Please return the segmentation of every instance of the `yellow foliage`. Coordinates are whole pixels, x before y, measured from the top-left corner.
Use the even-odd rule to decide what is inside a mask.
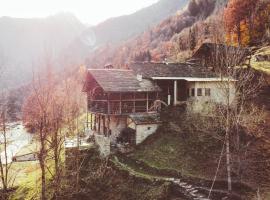
[[[240,25],[241,37],[241,45],[243,46],[247,46],[249,45],[251,40],[250,31],[247,23],[245,22],[247,21],[242,21]]]

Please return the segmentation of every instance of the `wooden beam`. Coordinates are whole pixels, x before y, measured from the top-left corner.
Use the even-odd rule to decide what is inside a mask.
[[[177,80],[175,80],[174,83],[174,105],[177,105],[178,93],[178,86],[177,88],[178,84],[177,86]]]

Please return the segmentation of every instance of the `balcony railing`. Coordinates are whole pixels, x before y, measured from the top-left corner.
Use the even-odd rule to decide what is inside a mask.
[[[154,102],[154,100],[144,101],[146,100],[128,101],[108,101],[100,100],[97,100],[93,101],[89,101],[88,106],[88,110],[91,112],[95,113],[99,113],[113,115],[119,115],[135,113],[148,112],[148,111],[153,104]]]

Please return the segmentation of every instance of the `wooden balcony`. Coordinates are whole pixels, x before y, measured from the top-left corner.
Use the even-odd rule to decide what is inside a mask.
[[[109,115],[127,115],[133,113],[137,113],[148,112],[153,105],[154,104],[154,100],[146,101],[110,101],[94,100],[96,101],[91,101],[88,105],[88,111],[93,113],[97,113]]]
[[[154,103],[158,98],[158,94],[156,93],[151,93],[143,92],[141,93],[116,93],[104,94],[96,96],[93,98],[88,98],[88,110],[89,112],[102,114],[109,115],[127,115],[133,113],[141,113],[146,112],[153,111],[153,107]]]

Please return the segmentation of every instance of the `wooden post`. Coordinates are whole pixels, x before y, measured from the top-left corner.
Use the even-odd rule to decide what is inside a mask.
[[[121,115],[122,113],[122,93],[120,93],[120,111],[119,109]]]
[[[147,91],[147,104],[146,109],[148,113],[149,110],[149,95]]]
[[[108,113],[109,115],[111,111],[110,110],[110,103],[109,98],[109,94],[108,92],[107,98],[107,102],[108,106],[107,104],[108,108]]]
[[[135,97],[135,93],[133,93],[133,111],[135,114],[136,110],[136,106],[135,103],[136,105]]]
[[[105,116],[102,116],[103,126],[103,133],[106,137],[106,131],[105,122],[105,118],[106,120]]]
[[[100,123],[101,119],[100,121],[100,115],[98,115],[98,133],[100,133],[101,124]]]
[[[86,105],[87,109],[86,107],[87,111],[87,120],[86,118],[87,122],[86,121],[87,125],[86,123],[88,129],[89,125],[88,122],[89,124],[89,93],[87,93],[87,104]]]
[[[97,121],[96,116],[96,114],[94,114],[94,131],[96,131],[97,130],[96,125]]]
[[[110,136],[110,130],[111,132],[110,127],[110,116],[108,116],[108,123],[107,127],[108,131],[108,135]]]
[[[93,116],[91,112],[90,116],[91,124],[90,123],[91,127],[91,130],[93,130]]]
[[[171,97],[169,85],[168,84],[167,93],[167,102],[169,106],[171,103]]]
[[[178,97],[177,99],[178,95],[178,90],[177,86],[177,82],[175,79],[174,84],[174,105],[177,105],[177,101]]]

